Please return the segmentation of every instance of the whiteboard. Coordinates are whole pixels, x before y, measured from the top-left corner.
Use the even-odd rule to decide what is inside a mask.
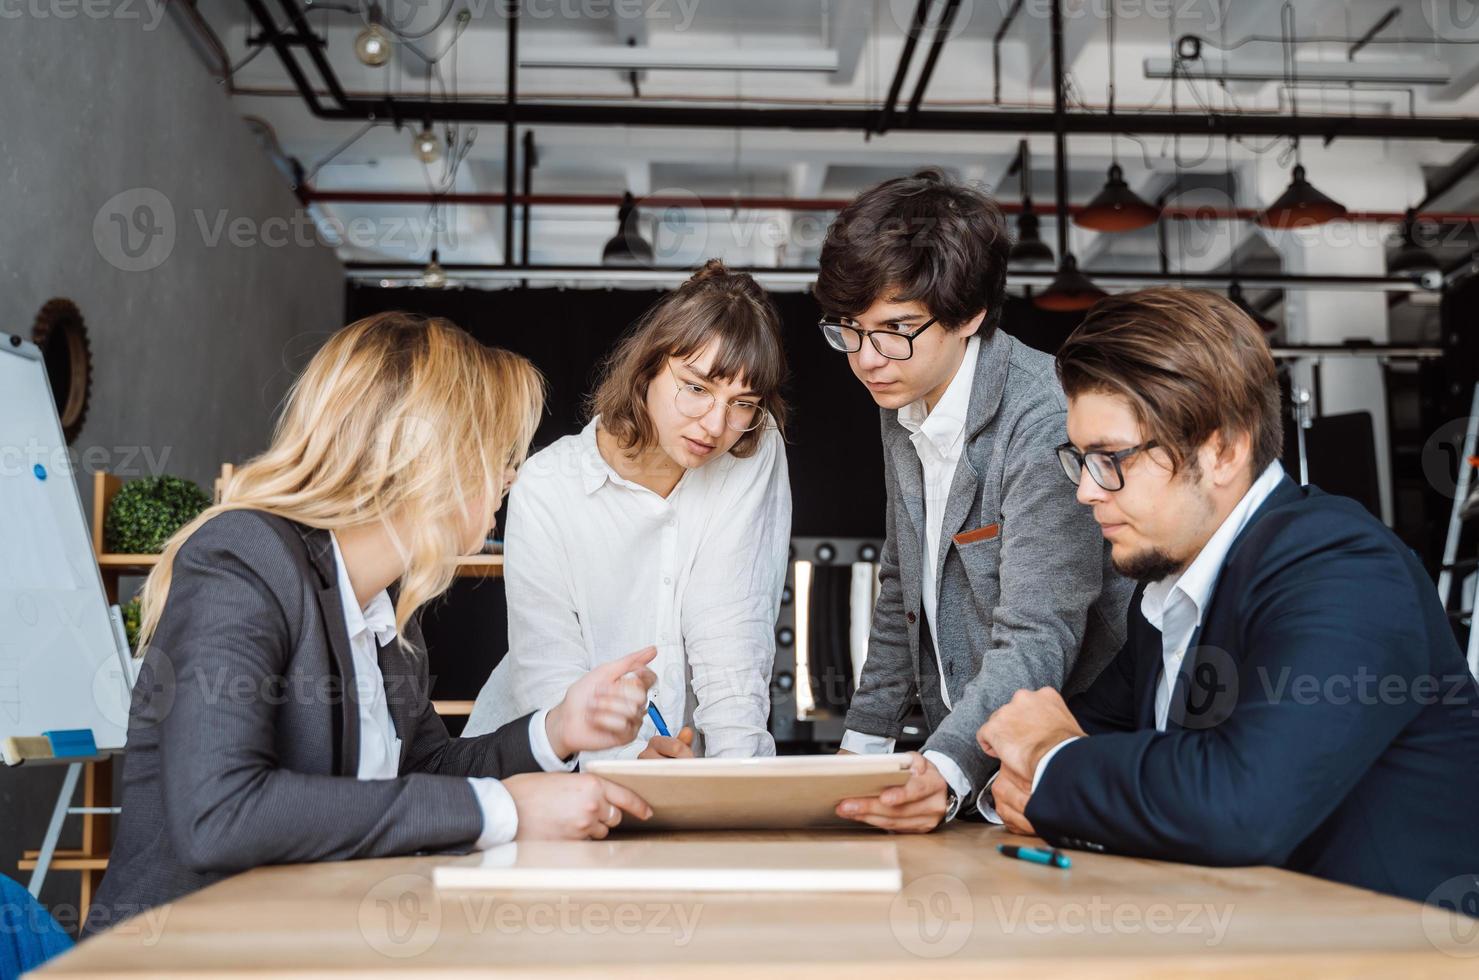
[[[40,352],[32,343],[0,332],[0,737],[37,736],[51,730],[90,729],[99,750],[118,750],[124,746],[128,716],[127,653],[118,646],[71,463]]]

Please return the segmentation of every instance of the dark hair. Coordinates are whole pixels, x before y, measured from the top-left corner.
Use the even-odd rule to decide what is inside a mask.
[[[1062,346],[1056,358],[1057,373],[1069,398],[1088,392],[1103,392],[1127,399],[1147,441],[1155,440],[1171,458],[1174,471],[1188,465],[1195,472],[1195,451],[1215,432],[1249,434],[1254,478],[1283,451],[1282,412],[1275,365],[1263,333],[1244,311],[1223,296],[1200,290],[1158,287],[1107,297],[1096,304]]]
[[[641,452],[656,443],[656,432],[646,407],[647,386],[662,369],[668,357],[685,358],[703,349],[712,339],[720,342],[710,376],[725,381],[741,378],[754,390],[770,420],[784,436],[787,411],[780,390],[787,373],[779,315],[769,296],[749,274],[732,272],[718,259],[710,259],[693,277],[658,301],[623,336],[603,365],[601,378],[588,403],[589,413],[600,415],[602,426],[613,435],[624,452]],[[754,453],[767,426],[763,424],[739,438],[730,452],[741,459]]]
[[[1004,298],[1010,236],[1001,209],[987,194],[947,179],[940,171],[930,169],[910,177],[888,180],[863,193],[841,212],[829,228],[820,256],[820,271],[813,293],[826,314],[856,316],[886,294],[891,302],[921,301],[947,330],[959,329],[983,310],[987,311],[979,334],[986,338],[999,325]]]

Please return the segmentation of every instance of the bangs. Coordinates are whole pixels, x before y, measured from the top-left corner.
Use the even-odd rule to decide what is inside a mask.
[[[669,350],[670,355],[686,363],[698,356],[712,343],[716,345],[714,361],[707,373],[712,379],[728,382],[742,382],[759,397],[771,396],[778,392],[784,380],[784,352],[777,334],[748,317],[734,315],[717,322],[683,324]]]

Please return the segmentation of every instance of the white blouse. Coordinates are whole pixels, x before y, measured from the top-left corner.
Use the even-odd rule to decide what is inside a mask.
[[[651,645],[659,651],[650,667],[659,678],[650,695],[674,735],[684,723],[697,728],[697,754],[737,757],[774,755],[774,741],[768,731],[769,688],[774,662],[775,624],[787,566],[791,525],[791,498],[783,441],[778,431],[766,430],[754,455],[742,460],[729,454],[685,473],[667,498],[619,476],[599,454],[594,420],[580,434],[561,439],[525,462],[511,493],[505,537],[505,576],[509,623],[508,652],[479,695],[464,734],[486,733],[528,712],[556,705],[573,682],[595,667]],[[616,749],[582,754],[582,758],[635,757],[657,731],[649,718],[634,742]]]

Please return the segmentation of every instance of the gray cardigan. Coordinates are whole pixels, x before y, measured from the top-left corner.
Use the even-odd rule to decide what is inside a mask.
[[[1112,570],[1108,548],[1089,509],[1079,504],[1055,457],[1054,447],[1066,440],[1066,403],[1051,358],[998,331],[981,341],[967,418],[964,449],[951,486],[936,560],[938,653],[954,709],[946,709],[937,669],[921,657],[920,642],[924,516],[923,470],[908,433],[893,410],[880,411],[888,504],[880,574],[881,592],[875,608],[865,668],[845,720],[848,730],[896,738],[916,690],[931,732],[925,747],[952,758],[978,792],[997,765],[976,745],[976,731],[1019,688],[1055,687],[1069,694],[1085,689],[1124,644],[1127,605],[1135,584]],[[960,544],[953,536],[999,524],[994,538],[983,534]]]
[[[135,686],[123,770],[122,816],[117,840],[86,929],[90,933],[256,865],[399,855],[428,850],[468,848],[482,832],[482,814],[466,776],[497,776],[539,771],[527,736],[528,715],[480,739],[452,739],[428,700],[429,676],[425,653],[407,654],[395,642],[378,650],[388,708],[403,747],[397,779],[358,781],[359,734],[353,665],[329,534],[253,510],[217,515],[194,533],[178,553],[166,607]],[[404,636],[420,650],[421,632],[413,619]]]

